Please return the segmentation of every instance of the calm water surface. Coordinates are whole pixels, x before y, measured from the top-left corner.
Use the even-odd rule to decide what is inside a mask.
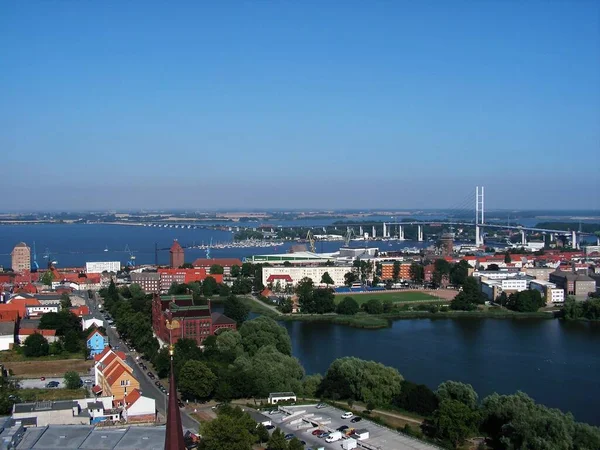
[[[329,365],[334,359],[345,356],[354,356],[396,367],[405,378],[435,388],[439,383],[450,379],[472,384],[481,397],[496,392],[507,394],[522,390],[539,402],[574,413],[576,419],[600,426],[600,324],[564,323],[557,320],[436,319],[396,320],[390,329],[365,330],[324,323],[284,322],[292,339],[293,353],[302,363],[308,373],[325,373]]]

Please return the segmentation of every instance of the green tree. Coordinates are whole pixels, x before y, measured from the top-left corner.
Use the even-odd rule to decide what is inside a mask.
[[[335,304],[335,297],[333,293],[332,289],[317,288],[313,292],[313,308],[312,313],[321,314],[327,313],[334,312],[336,307]]]
[[[221,266],[217,264],[212,264],[209,270],[210,275],[211,274],[221,274],[221,276],[224,272],[224,268]]]
[[[202,284],[202,292],[204,296],[209,297],[219,292],[219,287],[217,282],[214,277],[209,276],[204,279],[204,280]]]
[[[486,271],[499,271],[500,269],[501,268],[497,265],[499,264],[492,263],[487,266]]]
[[[304,446],[301,442],[297,437],[295,437],[291,439],[288,445],[288,450],[304,450]]]
[[[240,327],[239,331],[242,337],[242,343],[245,350],[250,356],[255,355],[261,347],[273,344],[278,351],[286,355],[291,355],[291,342],[287,330],[272,319],[264,316],[262,316],[246,322]]]
[[[179,268],[184,269],[194,269],[193,264],[192,264],[188,262],[184,262]]]
[[[511,256],[508,250],[507,252],[506,250],[504,258],[504,263],[506,264],[510,264],[512,261]]]
[[[238,295],[244,295],[248,294],[252,292],[253,286],[252,280],[246,277],[236,278],[233,284],[231,290],[232,293]],[[260,291],[263,289],[256,289]]]
[[[63,346],[66,351],[72,353],[76,353],[82,350],[83,344],[83,340],[81,339],[81,335],[77,332],[73,330],[68,330],[62,338],[61,341]]]
[[[437,259],[434,263],[434,269],[432,275],[432,280],[437,286],[441,285],[443,280],[449,277],[451,266],[449,262],[443,259]]]
[[[266,427],[262,424],[258,424],[256,428],[255,435],[256,433],[257,440],[259,444],[265,443],[269,441],[270,435]]]
[[[241,274],[241,267],[237,265],[232,265],[230,269],[230,275],[235,278],[239,277]]]
[[[382,364],[371,361],[367,361],[352,357],[344,357],[333,361],[328,370],[321,384],[318,394],[326,398],[343,399],[351,399],[380,406],[390,404],[393,398],[400,394],[402,377],[395,368],[387,367]]]
[[[416,262],[412,262],[410,266],[410,275],[411,279],[415,284],[419,284],[423,283],[424,277],[424,267],[420,264]]]
[[[401,269],[401,265],[400,261],[395,260],[393,264],[392,277],[393,281],[396,282],[399,280],[400,271]]]
[[[349,272],[348,272],[344,275],[345,285],[350,286],[354,283],[358,281],[359,278],[358,278],[357,274],[351,271]]]
[[[438,398],[434,392],[425,385],[418,385],[405,380],[402,383],[400,395],[393,399],[394,404],[402,409],[426,416],[430,416],[438,407],[439,403]]]
[[[326,284],[328,288],[329,286],[334,284],[334,281],[328,272],[324,272],[321,279],[321,283]]]
[[[539,291],[535,290],[526,290],[524,291],[514,293],[509,296],[505,305],[509,309],[520,312],[535,312],[546,304]]]
[[[274,430],[274,431],[269,439],[267,446],[267,450],[288,450],[288,441],[286,441],[284,433],[278,428]]]
[[[228,415],[220,414],[216,419],[209,422],[202,422],[200,429],[202,437],[199,448],[203,450],[250,450],[256,439],[248,430],[245,426],[244,423],[237,419]]]
[[[238,327],[240,327],[247,319],[250,312],[250,307],[243,303],[239,298],[234,295],[229,295],[224,303],[224,314],[228,317],[236,321]]]
[[[82,385],[82,381],[78,373],[74,371],[69,371],[64,374],[64,383],[67,389],[77,389],[81,387]]]
[[[478,405],[478,396],[472,386],[472,385],[454,381],[447,381],[439,384],[436,394],[440,402],[447,400],[455,400],[460,402],[473,410],[477,409]]]
[[[383,305],[380,299],[371,299],[362,305],[362,308],[369,314],[382,314],[384,310],[383,309]]]
[[[54,275],[53,271],[49,270],[45,271],[40,280],[44,285],[51,286],[53,281],[54,281]]]
[[[221,333],[216,337],[216,348],[220,353],[230,355],[234,359],[237,357],[242,355],[244,351],[242,343],[242,338],[239,332],[233,330],[229,330]]]
[[[179,374],[178,381],[178,387],[184,399],[204,399],[209,398],[214,391],[217,379],[213,372],[202,362],[193,360],[189,360],[184,364]]]
[[[314,296],[314,284],[312,279],[305,277],[299,281],[296,288],[300,309],[304,313],[314,313],[316,309],[315,301]]]
[[[468,437],[476,431],[479,417],[477,413],[464,404],[456,400],[446,399],[440,402],[439,408],[433,413],[432,423],[436,436],[440,439],[451,443],[455,449]]]
[[[47,339],[39,333],[34,333],[26,338],[24,342],[23,351],[24,355],[28,357],[35,357],[44,356],[48,355],[49,351],[49,345]]]
[[[451,302],[450,307],[454,310],[472,310],[476,309],[477,305],[485,302],[486,297],[480,290],[478,282],[474,277],[470,276],[465,281],[462,290]]]
[[[285,299],[281,301],[280,305],[278,307],[279,311],[280,311],[285,314],[289,314],[292,313],[293,309],[293,302],[291,298],[285,298]]]
[[[352,297],[346,296],[337,306],[336,311],[338,314],[347,315],[353,315],[357,313],[360,309],[358,303]]]
[[[268,396],[270,392],[299,392],[302,386],[301,381],[304,376],[304,371],[301,365],[297,359],[291,356],[280,353],[273,345],[268,345],[259,349],[253,357],[244,355],[235,360],[235,367],[238,372],[243,375],[249,380],[253,380],[252,392],[247,393],[257,397],[264,398]]]
[[[302,381],[302,394],[304,398],[316,398],[318,390],[323,379],[322,375],[318,374],[312,374],[314,375],[309,375],[305,377]]]
[[[223,283],[219,285],[219,296],[222,297],[228,297],[231,293],[231,288],[226,284]]]
[[[70,297],[68,294],[69,293],[63,293],[62,292],[60,301],[61,307],[61,309],[67,309],[71,307],[72,307],[72,305]]]
[[[467,261],[461,260],[460,262],[452,266],[450,272],[450,281],[453,285],[458,286],[462,286],[464,285],[469,274],[469,269],[470,267]]]

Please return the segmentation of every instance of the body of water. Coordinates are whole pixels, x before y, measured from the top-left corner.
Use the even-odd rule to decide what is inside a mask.
[[[522,390],[540,403],[572,412],[577,420],[600,426],[600,324],[566,323],[556,320],[441,319],[396,320],[389,329],[366,330],[325,323],[283,322],[292,339],[293,353],[302,363],[307,373],[325,373],[332,361],[343,356],[353,356],[382,363],[397,368],[406,379],[425,384],[434,390],[442,381],[455,380],[471,384],[482,398],[494,392],[508,394]]]

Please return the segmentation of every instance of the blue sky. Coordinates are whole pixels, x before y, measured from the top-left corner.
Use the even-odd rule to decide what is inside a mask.
[[[311,208],[402,208],[451,207],[473,191],[475,185],[485,185],[489,208],[600,208],[600,3],[596,1],[527,1],[497,2],[310,1],[136,2],[6,2],[0,15],[0,141],[4,172],[1,182],[0,210],[30,209],[294,207]]]

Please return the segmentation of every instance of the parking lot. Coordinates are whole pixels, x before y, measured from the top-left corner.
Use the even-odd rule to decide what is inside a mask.
[[[279,428],[286,434],[293,434],[300,440],[306,442],[305,448],[315,449],[322,448],[340,450],[343,441],[329,443],[311,434],[314,430],[319,429],[329,432],[334,431],[342,426],[357,429],[366,429],[369,433],[369,438],[359,442],[359,447],[382,450],[433,450],[439,448],[387,429],[364,418],[358,422],[352,423],[351,419],[341,419],[342,415],[345,411],[329,406],[319,409],[315,405],[303,406],[284,407],[291,415],[281,412],[274,414],[264,413],[272,422],[274,426]]]
[[[31,379],[19,379],[19,386],[23,389],[31,389],[35,388],[42,389],[46,389],[49,382],[58,382],[57,388],[63,388],[65,387],[63,378],[53,377],[48,377],[43,380],[39,378]],[[86,380],[89,386],[93,385],[94,377],[92,376],[83,376],[81,378],[85,386]]]

